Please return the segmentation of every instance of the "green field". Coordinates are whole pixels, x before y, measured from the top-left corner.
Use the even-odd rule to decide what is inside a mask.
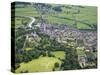
[[[53,55],[58,58],[63,59],[65,59],[65,52],[63,51],[57,51],[53,52]]]
[[[85,56],[86,56],[85,52],[84,47],[77,47],[77,51],[78,57]]]
[[[49,12],[51,13],[49,13],[44,15],[44,19],[49,23],[53,23],[60,24],[60,25],[65,24],[73,26],[75,21],[73,20],[76,19],[77,27],[79,29],[91,29],[91,27],[89,27],[92,26],[94,23],[96,26],[97,21],[96,23],[97,19],[97,16],[96,18],[97,12],[96,10],[98,9],[95,7],[87,6],[83,6],[83,8],[77,7],[72,6],[74,7],[72,7],[69,5],[71,8],[61,7],[62,11],[57,13],[54,13],[53,10]],[[16,12],[15,15],[18,16],[28,16],[39,17],[40,16],[38,12],[35,8],[31,6],[26,6],[28,7],[20,8],[16,8],[15,11]],[[16,24],[20,24],[22,23],[18,20],[16,20]],[[89,25],[82,23],[84,22],[88,23],[90,26],[88,26]],[[52,5],[52,9],[53,8],[55,5]],[[81,11],[79,12],[77,14],[77,11]],[[68,6],[67,4],[66,6]],[[67,13],[68,12],[70,13]],[[80,22],[81,21],[83,22]]]
[[[35,17],[39,16],[38,13],[34,8],[30,7],[25,7],[23,8],[16,8],[15,11],[15,15],[18,16],[35,16],[33,17],[37,16]]]
[[[15,17],[15,25],[16,27],[20,25],[27,25],[31,20],[29,18],[23,17]]]
[[[43,71],[41,72],[46,71],[52,71],[54,67],[55,62],[56,63],[60,63],[58,64],[61,65],[61,61],[56,58],[50,57],[41,57],[37,59],[35,59],[27,63],[21,63],[19,68],[17,70],[16,68],[16,73],[20,73],[22,71],[26,71],[27,70],[29,72],[39,72]],[[58,70],[59,70],[59,66],[58,68],[55,69]],[[48,63],[48,61],[49,61],[49,62]]]

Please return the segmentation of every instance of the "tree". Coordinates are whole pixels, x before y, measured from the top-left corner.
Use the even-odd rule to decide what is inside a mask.
[[[94,62],[96,58],[92,52],[88,52],[86,53],[88,62]]]
[[[20,66],[20,64],[18,63],[15,64],[15,69],[19,68]]]
[[[52,71],[55,71],[55,68],[53,68]]]
[[[53,7],[53,10],[56,12],[61,12],[62,11],[61,6],[55,6],[57,7]]]
[[[76,51],[76,49],[74,49],[70,47],[69,49],[68,47],[68,51],[66,48],[65,52],[66,56],[65,54],[65,61],[64,59],[62,66],[61,64],[61,68],[63,68],[65,70],[77,69],[81,68],[80,67],[78,60],[78,57]]]
[[[24,73],[28,73],[28,70],[27,70],[25,71],[24,72]]]
[[[59,67],[59,63],[57,62],[54,64],[55,68],[58,68]]]

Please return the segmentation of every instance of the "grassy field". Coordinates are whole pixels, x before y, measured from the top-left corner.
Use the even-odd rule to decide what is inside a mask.
[[[50,57],[41,57],[37,59],[35,59],[27,63],[21,63],[19,68],[17,70],[16,68],[16,73],[20,73],[22,71],[26,71],[27,70],[29,72],[39,72],[43,71],[41,72],[46,71],[52,71],[54,67],[54,65],[57,61],[59,64],[60,65],[61,65],[61,61],[56,58]],[[55,69],[58,70],[59,70],[59,68]],[[52,61],[51,62],[51,60],[52,60]],[[48,61],[49,61],[49,62],[48,63]]]
[[[21,16],[19,15],[24,16],[32,16],[36,17],[40,15],[38,13],[34,8],[30,7],[27,7],[23,8],[16,8],[15,11],[15,15],[17,16]]]
[[[28,47],[30,48],[25,48],[26,51],[32,50],[32,48]]]
[[[78,57],[85,56],[86,56],[85,51],[83,47],[77,47],[77,51]]]
[[[16,26],[23,25],[27,25],[31,20],[29,18],[21,17],[15,17],[15,24]]]
[[[57,51],[53,52],[53,55],[58,58],[63,59],[65,59],[65,52],[63,51]]]
[[[77,24],[77,28],[80,29],[91,29],[88,25],[84,24],[78,22]]]
[[[97,8],[96,7],[84,6],[84,8],[76,7],[73,6],[73,7],[69,9],[70,8],[61,7],[62,9],[62,11],[58,13],[54,14],[51,10],[51,13],[44,15],[45,16],[44,19],[46,19],[47,22],[50,23],[65,24],[69,25],[73,25],[74,21],[75,18],[77,20],[76,24],[77,22],[77,28],[82,29],[91,29],[91,27],[85,24],[79,22],[79,21],[83,21],[86,22],[91,25],[94,24],[96,24],[97,19],[96,14],[97,16],[97,10],[96,12]],[[21,16],[19,15],[24,16],[28,16],[39,17],[39,14],[37,10],[36,12],[36,9],[34,7],[30,6],[22,8],[16,8],[15,11],[16,12],[15,15],[17,16]],[[19,19],[18,21],[16,21],[17,24],[21,24],[20,23]],[[77,13],[77,11],[78,10],[81,12]],[[54,7],[54,5],[51,6]],[[68,12],[70,13],[67,13]],[[74,14],[75,13],[77,14]]]

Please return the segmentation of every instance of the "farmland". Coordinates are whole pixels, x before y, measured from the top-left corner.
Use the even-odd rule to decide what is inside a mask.
[[[76,7],[69,5],[65,5],[65,7],[61,7],[62,11],[57,13],[55,12],[53,11],[55,10],[48,11],[48,13],[43,15],[45,16],[44,18],[44,20],[45,18],[48,23],[53,23],[62,24],[60,25],[66,24],[74,26],[74,21],[75,23],[74,18],[76,20],[77,24],[77,28],[82,29],[91,29],[91,27],[87,25],[89,24],[89,25],[93,26],[91,25],[96,25],[97,21],[96,23],[97,20],[96,13],[97,15],[96,10],[98,8],[90,6],[86,6],[84,7],[83,5],[83,8],[81,7],[76,6]],[[15,11],[15,13],[16,11],[15,16],[23,15],[21,16],[30,16],[39,17],[38,11],[33,7],[31,6],[26,6],[28,7],[20,8],[16,8]],[[55,6],[53,5],[50,7],[52,8]],[[87,24],[84,24],[84,22],[87,23]]]

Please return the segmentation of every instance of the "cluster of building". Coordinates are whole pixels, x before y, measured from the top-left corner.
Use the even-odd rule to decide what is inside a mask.
[[[66,43],[68,41],[66,40],[72,39],[73,40],[77,40],[77,44],[81,45],[85,45],[83,46],[87,49],[85,50],[93,50],[91,51],[96,50],[97,46],[97,31],[84,29],[85,30],[80,30],[76,28],[71,27],[67,25],[57,25],[47,24],[43,24],[39,26],[41,27],[40,28],[41,32],[50,36],[50,38],[54,38],[60,42]]]

